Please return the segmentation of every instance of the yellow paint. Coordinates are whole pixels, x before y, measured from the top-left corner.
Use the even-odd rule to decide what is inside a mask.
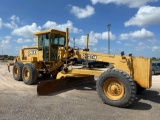
[[[109,99],[113,100],[117,100],[121,99],[124,95],[124,90],[125,92],[124,87],[119,81],[114,78],[111,78],[106,81],[105,82],[103,88],[105,94]]]
[[[114,69],[116,69],[124,71],[130,75],[141,87],[146,88],[150,88],[151,86],[151,61],[149,58],[137,57],[127,56],[115,55],[98,53],[81,50],[72,50],[72,49],[68,47],[68,35],[69,37],[68,29],[66,29],[66,32],[55,30],[51,29],[53,30],[48,30],[35,33],[36,39],[36,46],[31,47],[27,47],[20,50],[20,56],[15,58],[14,62],[19,61],[23,62],[23,64],[30,63],[34,63],[38,71],[41,69],[45,70],[44,69],[43,64],[44,66],[44,63],[47,68],[48,69],[44,71],[48,73],[49,74],[57,74],[57,69],[65,63],[66,59],[68,59],[68,57],[72,57],[81,58],[88,60],[93,60],[107,62],[112,63],[114,67]],[[66,42],[65,47],[59,46],[58,47],[57,60],[55,61],[50,61],[50,57],[48,57],[49,61],[45,62],[44,62],[43,58],[44,54],[42,48],[40,51],[38,48],[38,35],[42,35],[48,33],[51,35],[51,33],[62,35],[66,37]],[[100,75],[104,72],[104,70],[100,70],[84,68],[80,68],[82,69],[69,69],[67,72],[61,71],[58,73],[57,78],[59,78],[69,76],[79,77],[93,75],[99,76]],[[87,35],[86,46],[87,49],[88,47],[88,41],[89,35]],[[52,45],[50,43],[49,48],[49,55],[51,54],[51,47]],[[115,91],[113,90],[117,88],[115,87],[111,87],[111,91]],[[119,87],[120,85],[120,88],[123,88],[120,84],[116,82]],[[84,54],[90,56],[86,58],[85,58]],[[14,64],[8,64],[8,66],[12,65]],[[71,64],[67,65],[71,67]]]
[[[29,80],[29,76],[30,76],[29,70],[27,69],[28,68],[24,69],[24,76],[25,80]]]

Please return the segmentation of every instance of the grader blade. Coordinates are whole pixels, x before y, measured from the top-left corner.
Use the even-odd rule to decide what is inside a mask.
[[[52,80],[42,81],[39,82],[37,88],[37,94],[40,95],[45,95],[57,92],[65,89],[68,88],[78,85],[88,83],[94,82],[94,76],[91,76],[87,77],[78,77],[80,78],[74,77],[67,77],[65,78]]]

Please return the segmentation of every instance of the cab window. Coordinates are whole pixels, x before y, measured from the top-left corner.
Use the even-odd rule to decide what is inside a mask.
[[[60,45],[64,46],[65,44],[65,38],[64,37],[60,37],[59,40],[59,45]]]
[[[46,38],[46,34],[44,34],[43,37],[43,43],[46,48],[46,46],[49,47],[49,40],[50,39]]]
[[[41,50],[42,50],[42,47],[45,46],[49,46],[49,36],[50,34],[48,32],[47,34],[39,35],[38,36],[38,49]]]
[[[38,49],[41,50],[42,50],[43,40],[43,36],[42,35],[38,35]]]
[[[53,41],[55,41],[52,43],[58,45],[58,38],[56,36]]]
[[[64,36],[57,34],[52,34],[51,44],[57,45],[60,46],[64,46],[65,44],[65,36]]]

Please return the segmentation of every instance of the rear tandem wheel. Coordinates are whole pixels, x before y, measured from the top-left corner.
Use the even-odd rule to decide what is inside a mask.
[[[135,100],[136,96],[136,85],[134,81],[128,74],[123,71],[114,69],[108,69],[108,70],[102,73],[97,81],[96,86],[97,91],[99,96],[102,100],[105,103],[112,106],[121,107],[126,107],[128,106]]]
[[[31,63],[27,63],[29,64],[25,64],[22,71],[22,78],[25,84],[32,85],[32,84],[36,83],[37,79],[37,71],[35,65]]]
[[[14,62],[13,69],[13,78],[18,81],[21,81],[22,79],[22,73],[23,63],[21,62],[16,62],[15,64]]]

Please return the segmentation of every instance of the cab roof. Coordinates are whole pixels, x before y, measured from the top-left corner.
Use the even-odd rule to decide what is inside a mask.
[[[53,33],[60,34],[65,36],[66,34],[66,32],[53,29],[49,29],[51,30],[46,30],[33,33],[35,34],[33,35],[38,35],[42,34],[51,33],[52,32]]]

